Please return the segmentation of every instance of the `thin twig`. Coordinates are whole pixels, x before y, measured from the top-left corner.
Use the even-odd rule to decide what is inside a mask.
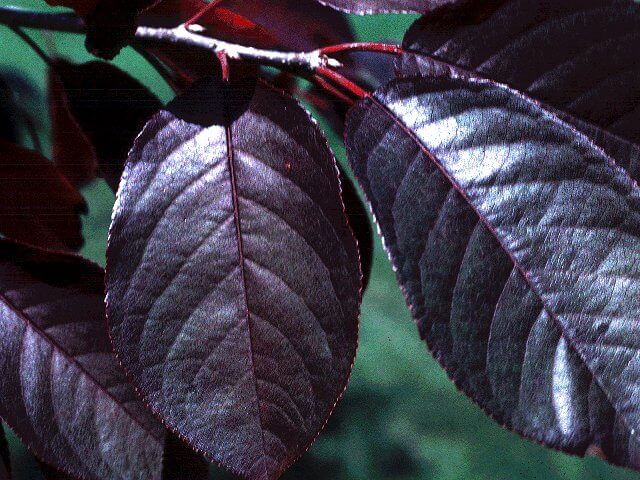
[[[264,65],[293,70],[300,70],[313,73],[320,67],[337,68],[343,66],[340,62],[325,55],[319,50],[307,52],[285,52],[261,49],[232,43],[197,34],[203,30],[199,25],[195,24],[188,27],[181,25],[171,29],[142,26],[138,27],[135,34],[134,45],[147,46],[154,46],[165,43],[186,45],[211,51],[215,53],[223,51],[232,59],[240,59]],[[74,14],[60,13],[37,12],[3,5],[0,9],[0,23],[10,26],[79,33],[84,33],[85,28],[81,19]]]

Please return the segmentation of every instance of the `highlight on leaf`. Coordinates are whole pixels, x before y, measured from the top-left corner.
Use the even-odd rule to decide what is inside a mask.
[[[0,140],[0,235],[45,248],[76,250],[83,245],[80,214],[86,212],[86,203],[78,191],[71,185],[54,164],[35,151],[25,149],[13,144]]]
[[[3,379],[0,383],[0,415],[39,459],[74,477],[101,480],[131,478],[160,479],[164,432],[162,426],[152,418],[128,382],[111,349],[104,319],[103,288],[103,271],[98,267],[74,255],[40,250],[2,239],[0,245],[0,373]]]
[[[345,388],[355,355],[361,282],[356,243],[343,211],[335,160],[322,135],[307,113],[291,98],[260,81],[227,83],[207,78],[192,87],[149,121],[130,153],[116,204],[107,253],[107,308],[112,340],[121,360],[156,413],[196,449],[245,478],[265,480],[278,478],[313,442]]]
[[[247,480],[276,480],[310,448],[345,390],[355,358],[361,297],[372,271],[373,241],[370,220],[355,180],[361,186],[420,335],[457,387],[502,426],[547,447],[577,455],[594,454],[612,464],[639,470],[640,261],[640,4],[631,0],[111,0],[46,0],[73,11],[0,5],[0,23],[9,34],[0,86],[0,417],[33,453],[45,479],[207,480],[210,459]],[[421,397],[409,401],[403,363],[379,377],[385,366],[375,355],[369,378],[378,386],[357,391],[326,437],[334,454],[363,430],[381,432],[380,442],[357,444],[357,461],[368,477],[431,476],[432,462],[413,461],[441,442],[416,415],[431,417]],[[109,232],[106,271],[73,253],[83,245],[81,214],[88,214],[82,188],[92,209],[86,229],[92,252],[98,239],[93,207],[105,212],[91,181],[102,175],[117,196]],[[392,13],[423,14],[405,34],[402,46],[384,42],[372,28],[369,41],[358,41],[364,30],[346,14]],[[354,475],[350,450],[348,467],[324,457],[320,446],[289,474],[311,479]],[[148,62],[177,95],[165,107],[133,74],[138,60]],[[121,66],[95,61],[82,64],[60,31],[84,37],[90,53],[111,59],[124,47],[134,48],[138,56],[123,55]],[[328,126],[332,147],[343,137],[349,162],[337,162],[318,124],[296,100],[297,96]],[[47,67],[47,78],[38,78],[14,42],[28,46]],[[0,427],[0,480],[16,475],[5,440]],[[382,277],[373,281],[372,304],[394,303]],[[579,467],[586,480],[609,466],[587,461]],[[370,329],[388,328],[374,314],[366,309]],[[359,399],[366,397],[365,416],[351,414]],[[420,367],[403,349],[394,359]],[[364,356],[371,354],[374,335],[365,335]],[[380,420],[367,418],[375,407],[386,411]],[[458,456],[439,455],[438,469]],[[473,455],[488,463],[486,445]],[[390,434],[401,417],[402,435]],[[537,447],[521,444],[527,458]],[[52,31],[41,38],[33,30]]]
[[[613,160],[587,138],[537,103],[508,88],[487,81],[441,78],[396,79],[350,112],[347,137],[348,156],[374,211],[421,335],[457,385],[499,422],[538,442],[578,455],[597,447],[613,463],[638,468],[638,428],[633,396],[639,387],[632,368],[639,347],[635,343],[635,265],[621,260],[640,248],[640,225],[634,225],[640,198],[636,182]]]

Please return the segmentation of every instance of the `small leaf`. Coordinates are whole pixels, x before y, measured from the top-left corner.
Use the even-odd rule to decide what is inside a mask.
[[[86,43],[87,50],[97,56],[107,59],[113,59],[119,52],[133,37],[137,28],[138,16],[141,12],[153,6],[161,0],[98,0],[96,6],[86,17],[87,32]]]
[[[95,152],[91,143],[71,112],[64,85],[61,79],[55,71],[55,67],[48,70],[48,81],[49,111],[51,119],[53,159],[60,171],[71,184],[77,187],[83,186],[96,178],[98,167]]]
[[[612,463],[640,469],[639,418],[635,397],[640,389],[635,370],[640,348],[636,317],[640,307],[640,273],[634,260],[640,253],[640,192],[627,171],[575,129],[518,92],[489,81],[441,78],[413,78],[394,81],[351,111],[348,120],[347,146],[350,161],[371,203],[420,332],[456,384],[501,424],[548,446],[579,455],[600,449]]]
[[[54,141],[54,155],[59,165],[69,161],[64,155],[70,155],[67,136],[63,132],[56,136],[55,131],[69,129],[69,134],[80,143],[83,137],[90,141],[97,158],[100,175],[104,177],[113,190],[117,190],[124,162],[136,136],[148,119],[160,108],[161,104],[158,100],[148,89],[135,79],[119,69],[105,62],[91,62],[83,64],[73,64],[63,60],[56,60],[50,73],[52,79],[54,74],[60,82],[55,85],[62,103],[60,117],[53,117]],[[92,170],[91,159],[87,156],[82,159],[74,177],[79,176],[78,172],[88,173]],[[70,171],[73,165],[68,165],[64,171]],[[86,145],[80,150],[86,153]],[[73,177],[72,171],[67,174]]]
[[[0,240],[0,377],[0,415],[39,459],[75,477],[98,480],[115,479],[160,479],[164,432],[162,426],[152,418],[128,382],[111,349],[105,327],[103,297],[103,273],[100,268],[74,255],[49,252],[28,247],[6,240]]]
[[[62,175],[56,166],[38,153],[0,140],[0,234],[37,246],[58,249],[79,249],[83,243],[80,214],[86,212],[86,205],[81,195]]]
[[[365,14],[398,13],[425,13],[441,9],[446,9],[460,5],[464,6],[476,0],[316,0],[323,4],[348,13]]]
[[[112,222],[107,258],[107,309],[113,344],[147,399],[168,425],[196,448],[227,468],[250,479],[274,480],[306,450],[326,421],[347,383],[356,350],[360,281],[357,248],[341,204],[336,163],[318,127],[294,100],[264,84],[228,85],[207,79],[190,89],[150,121],[136,141],[126,166]]]

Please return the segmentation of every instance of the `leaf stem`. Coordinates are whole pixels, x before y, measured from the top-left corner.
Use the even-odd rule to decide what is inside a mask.
[[[316,68],[315,72],[319,77],[323,78],[344,89],[358,98],[363,98],[368,96],[370,92],[368,92],[341,74],[329,68],[321,66],[321,67]]]
[[[359,52],[372,52],[396,55],[404,53],[404,49],[399,44],[390,44],[375,42],[353,42],[351,43],[345,43],[324,47],[318,50],[322,55],[330,55],[342,53]]]

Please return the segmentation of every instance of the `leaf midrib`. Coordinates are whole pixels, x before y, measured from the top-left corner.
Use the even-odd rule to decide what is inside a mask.
[[[13,302],[8,299],[4,293],[0,291],[0,301],[7,305],[15,314],[19,318],[24,322],[26,326],[33,329],[42,338],[61,354],[82,373],[96,386],[98,390],[104,393],[108,397],[126,413],[133,422],[140,426],[144,431],[160,445],[156,438],[143,423],[134,416],[132,412],[109,392],[105,387],[101,385],[95,377],[82,365],[77,361],[75,357],[64,348],[44,330],[38,326],[35,322],[29,319]]]
[[[589,371],[592,377],[598,384],[626,428],[633,437],[636,430],[630,426],[626,417],[618,412],[616,405],[611,399],[609,391],[603,386],[601,381],[585,360],[582,353],[574,346],[574,340],[568,336],[565,327],[548,305],[534,286],[527,272],[514,257],[492,226],[469,199],[464,190],[427,148],[411,129],[393,112],[374,95],[370,95],[367,98],[396,124],[416,145],[419,149],[430,161],[434,163],[454,189],[460,194],[467,204],[475,213],[488,230],[523,277],[529,288],[540,302],[543,308],[558,326],[570,346],[578,355],[581,361]],[[612,161],[611,157],[605,153],[606,157]],[[562,122],[561,118],[556,120]],[[528,100],[528,96],[523,95]]]

